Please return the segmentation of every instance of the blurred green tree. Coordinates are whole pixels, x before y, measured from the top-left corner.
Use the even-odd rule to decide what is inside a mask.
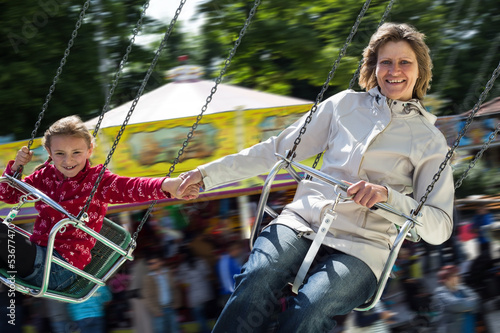
[[[22,2],[0,1],[0,34],[4,37],[0,46],[0,92],[1,114],[6,121],[0,122],[0,136],[11,135],[17,140],[29,138],[47,95],[82,8],[83,1],[67,0],[42,0],[34,2]],[[46,128],[57,119],[70,114],[78,114],[85,120],[100,114],[105,101],[105,97],[111,81],[119,66],[140,15],[144,1],[132,0],[101,0],[91,2],[82,25],[79,30],[49,104],[37,136],[41,136]],[[111,102],[115,106],[134,98],[146,71],[154,55],[154,47],[159,46],[159,41],[152,45],[134,45]],[[182,32],[173,31],[156,69],[146,87],[147,91],[165,83],[164,73],[165,69],[174,65],[182,47]],[[157,34],[160,40],[167,23],[158,22],[146,17],[141,33]]]
[[[274,93],[294,96],[314,100],[347,38],[364,2],[357,0],[277,0],[262,2],[250,27],[227,74],[227,80],[236,84]],[[439,114],[461,113],[471,108],[497,64],[491,58],[499,41],[498,24],[500,9],[492,0],[417,0],[409,2],[396,1],[386,21],[410,23],[426,34],[434,63],[434,78],[431,92],[447,102]],[[236,38],[252,6],[252,1],[232,0],[207,0],[200,5],[199,10],[206,18],[203,28],[201,61],[213,76],[219,73],[213,63],[219,63]],[[325,97],[347,88],[370,36],[376,29],[389,1],[378,1],[374,0],[363,19],[356,35],[339,65]],[[464,96],[469,96],[472,103],[464,101]],[[471,86],[477,80],[477,86]]]

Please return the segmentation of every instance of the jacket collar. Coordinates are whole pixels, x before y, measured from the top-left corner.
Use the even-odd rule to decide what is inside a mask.
[[[412,104],[420,113],[426,119],[432,124],[436,123],[437,117],[426,110],[421,101],[417,99],[411,99],[413,100],[407,102]],[[376,86],[368,91],[369,94],[375,98],[375,103],[380,107],[384,107],[384,105],[387,105],[387,98],[383,95],[380,92],[378,86]]]

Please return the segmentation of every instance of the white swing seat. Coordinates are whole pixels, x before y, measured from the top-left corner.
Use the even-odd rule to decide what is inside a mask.
[[[82,303],[92,296],[99,287],[103,286],[110,277],[128,260],[133,260],[132,252],[135,247],[130,234],[127,230],[105,217],[100,233],[98,233],[86,226],[84,222],[80,221],[70,214],[61,206],[43,193],[35,188],[19,180],[9,176],[0,177],[0,183],[5,182],[31,197],[41,200],[68,217],[54,225],[49,235],[46,261],[44,269],[44,277],[41,287],[34,286],[11,274],[5,269],[0,269],[0,281],[10,288],[16,290],[21,293],[36,297],[48,298],[70,303]],[[81,230],[98,240],[91,251],[92,261],[82,270],[71,265],[65,261],[53,256],[53,245],[56,237],[61,229],[65,228],[69,224]],[[75,282],[61,291],[48,289],[50,266],[52,262],[64,267],[78,275]],[[32,234],[12,224],[8,226],[14,231],[29,239]]]
[[[274,179],[281,169],[286,169],[294,179],[299,183],[302,179],[301,175],[291,166],[295,167],[312,177],[316,177],[324,182],[333,186],[338,186],[341,190],[346,191],[349,185],[313,168],[291,161],[284,156],[276,155],[282,159],[275,164],[265,180],[259,201],[255,220],[250,239],[250,249],[253,245],[261,230],[261,225],[265,211],[273,218],[277,218],[278,214],[267,206],[268,199],[272,184]],[[382,209],[405,218],[406,222],[399,230],[383,269],[381,276],[378,282],[376,291],[373,296],[362,305],[356,308],[357,311],[367,311],[373,308],[380,299],[395,262],[398,256],[399,251],[405,239],[415,242],[419,241],[420,239],[415,230],[414,225],[420,223],[413,218],[396,210],[391,206],[385,203],[379,203],[374,206],[378,209]]]

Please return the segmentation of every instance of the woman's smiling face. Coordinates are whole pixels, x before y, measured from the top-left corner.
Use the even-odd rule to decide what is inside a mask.
[[[413,96],[413,92],[416,81],[419,75],[417,58],[412,48],[408,42],[404,41],[388,42],[379,48],[377,61],[376,72],[377,82],[382,94],[388,98],[398,100],[405,101],[410,100]]]
[[[55,166],[67,179],[75,176],[85,167],[87,159],[91,156],[93,148],[88,146],[86,142],[83,138],[66,135],[54,135],[50,141],[50,148],[48,152]]]

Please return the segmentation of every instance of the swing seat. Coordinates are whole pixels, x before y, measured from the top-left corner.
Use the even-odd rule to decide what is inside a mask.
[[[266,205],[274,179],[281,169],[286,169],[294,179],[299,183],[302,179],[301,175],[291,166],[296,167],[311,177],[315,177],[333,186],[337,186],[343,191],[347,191],[349,185],[313,168],[297,163],[283,156],[276,154],[281,160],[275,164],[265,180],[259,201],[254,225],[253,226],[250,239],[250,248],[252,249],[260,231],[264,213],[268,213],[272,218],[276,218],[279,214]],[[380,299],[388,279],[391,275],[392,269],[398,256],[399,251],[405,239],[416,243],[420,238],[413,227],[417,224],[422,225],[412,217],[398,211],[391,206],[385,203],[377,203],[374,209],[382,209],[405,218],[406,222],[400,228],[385,264],[380,278],[378,282],[376,291],[373,296],[362,305],[354,309],[357,311],[367,311],[373,308]]]
[[[135,247],[130,234],[126,229],[106,218],[99,233],[89,228],[83,223],[66,212],[67,217],[54,225],[50,233],[47,248],[47,255],[44,274],[46,275],[41,286],[34,286],[16,276],[14,284],[7,269],[0,269],[0,281],[10,288],[16,290],[21,293],[36,297],[43,297],[70,303],[82,303],[92,296],[99,287],[105,285],[106,281],[113,275],[126,260],[133,260],[131,253]],[[54,241],[60,229],[64,228],[69,224],[84,231],[97,240],[96,244],[91,251],[92,259],[83,271],[52,255]],[[54,290],[48,289],[49,272],[47,270],[52,262],[65,267],[78,275],[74,283],[62,290]],[[7,182],[28,195],[37,197],[58,211],[66,211],[61,206],[54,202],[43,193],[21,181],[8,176],[0,178],[0,182]],[[30,233],[14,225],[9,225],[11,229],[27,238],[31,237]]]
[[[98,240],[91,252],[92,256],[92,260],[82,271],[102,281],[102,283],[88,279],[83,276],[78,276],[75,282],[63,290],[53,290],[49,289],[42,295],[45,297],[71,303],[79,303],[88,299],[111,276],[110,271],[114,272],[122,264],[115,268],[122,256],[105,244],[105,242]],[[129,232],[122,227],[105,217],[100,234],[101,236],[114,243],[125,251],[129,245],[131,240],[131,236]],[[0,281],[11,288],[15,287],[16,290],[22,293],[33,295],[40,292],[41,287],[32,285],[24,281],[22,278],[16,277],[15,286],[9,278],[10,276],[6,269],[0,269]]]

